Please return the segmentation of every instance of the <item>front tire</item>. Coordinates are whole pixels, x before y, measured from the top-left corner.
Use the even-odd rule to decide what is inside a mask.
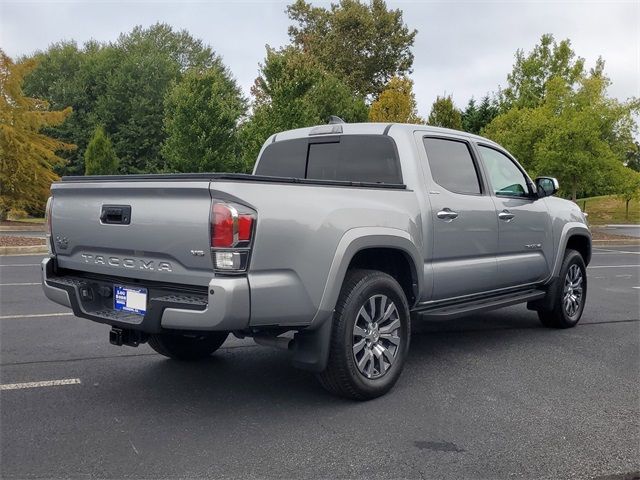
[[[587,283],[586,268],[583,257],[575,250],[567,249],[560,271],[559,278],[549,287],[556,290],[548,293],[554,295],[552,309],[544,309],[538,310],[538,318],[544,326],[552,328],[570,328],[575,326],[579,321],[584,310],[587,292]]]
[[[348,272],[339,297],[333,319],[329,357],[326,369],[317,377],[324,388],[337,395],[358,400],[368,400],[385,394],[394,386],[402,371],[407,354],[410,340],[410,321],[409,308],[404,292],[396,280],[386,273],[370,270],[353,270]]]
[[[161,355],[177,360],[190,361],[200,360],[208,357],[214,352],[220,348],[228,336],[228,332],[209,332],[201,334],[185,335],[170,333],[155,334],[150,337],[148,342],[151,348]]]

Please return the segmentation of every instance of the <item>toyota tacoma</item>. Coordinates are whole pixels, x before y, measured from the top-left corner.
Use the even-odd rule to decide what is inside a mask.
[[[493,141],[467,133],[422,125],[332,123],[274,134],[263,145],[252,175],[223,173],[66,177],[52,185],[47,211],[49,256],[42,261],[43,288],[48,299],[71,308],[76,316],[110,325],[111,344],[134,346],[147,342],[159,354],[182,361],[208,358],[231,334],[289,350],[293,365],[315,372],[324,388],[343,396],[364,400],[385,394],[398,380],[409,353],[411,322],[448,319],[521,303],[534,310],[545,327],[575,327],[583,313],[587,291],[586,267],[591,257],[591,235],[584,215],[575,203],[555,197],[559,183],[549,176],[532,180],[513,156]]]

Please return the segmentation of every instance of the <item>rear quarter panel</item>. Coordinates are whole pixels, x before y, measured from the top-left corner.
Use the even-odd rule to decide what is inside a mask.
[[[333,262],[342,238],[354,229],[376,227],[407,237],[418,251],[422,250],[421,240],[422,222],[415,194],[412,190],[281,184],[259,184],[248,182],[213,183],[211,194],[213,198],[242,203],[257,211],[256,235],[248,275],[251,291],[251,326],[282,325],[309,325],[319,311]]]

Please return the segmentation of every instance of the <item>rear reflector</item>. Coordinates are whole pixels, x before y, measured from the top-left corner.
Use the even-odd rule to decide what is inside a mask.
[[[238,237],[239,241],[248,241],[251,239],[251,235],[253,222],[253,218],[251,215],[241,214],[238,219]]]
[[[55,253],[52,236],[52,213],[53,197],[49,197],[47,201],[45,213],[46,233],[46,240],[48,252],[50,255]]]

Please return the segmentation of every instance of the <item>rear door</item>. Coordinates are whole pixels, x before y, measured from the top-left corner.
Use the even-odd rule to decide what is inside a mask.
[[[209,222],[211,203],[208,180],[127,180],[94,180],[89,177],[80,181],[64,181],[53,184],[52,239],[59,267],[106,275],[192,285],[207,285],[212,276],[212,260],[210,252],[210,229]]]
[[[553,241],[550,217],[545,202],[534,195],[530,186],[531,182],[522,168],[505,152],[493,146],[479,143],[477,146],[490,186],[499,226],[499,251],[497,256],[499,284],[500,287],[518,286],[543,280],[550,274],[550,263],[553,258]]]
[[[479,293],[494,289],[497,284],[496,254],[498,245],[498,228],[494,205],[484,186],[477,160],[468,141],[462,138],[419,134],[423,165],[431,207],[432,242],[431,257],[433,269],[433,300],[438,300]]]

